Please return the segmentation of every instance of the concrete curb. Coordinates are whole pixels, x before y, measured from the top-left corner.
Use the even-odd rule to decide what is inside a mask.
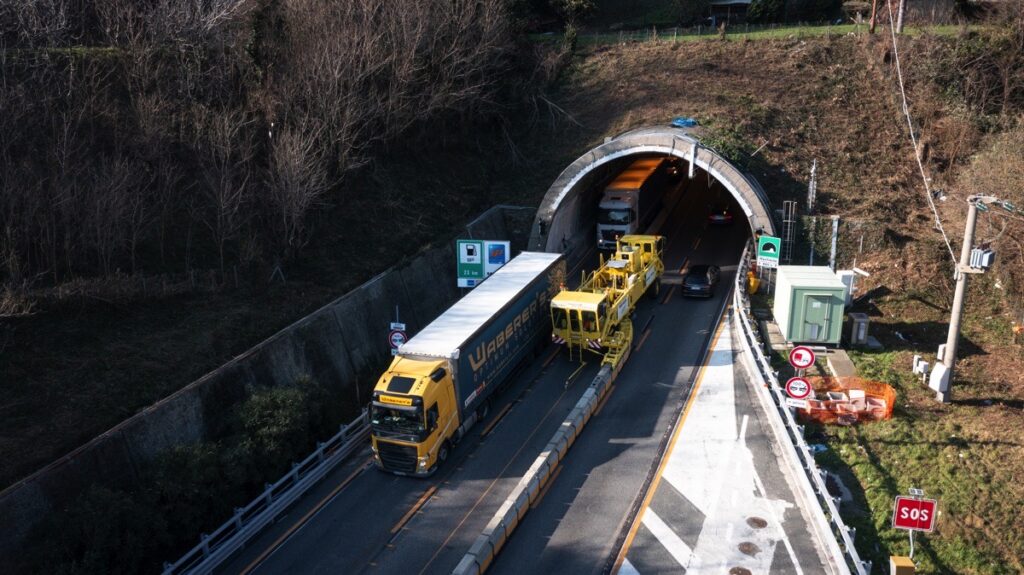
[[[609,366],[603,366],[551,439],[498,510],[453,571],[453,575],[479,575],[485,572],[510,536],[552,476],[554,471],[593,414],[598,404],[608,391],[615,375]]]

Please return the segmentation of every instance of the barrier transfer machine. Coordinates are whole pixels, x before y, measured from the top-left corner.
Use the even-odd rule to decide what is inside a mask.
[[[562,289],[551,301],[552,340],[569,348],[570,358],[577,357],[582,361],[584,352],[590,352],[602,357],[602,363],[618,370],[628,357],[634,334],[630,316],[641,296],[648,292],[656,296],[660,288],[660,280],[664,270],[663,258],[664,237],[653,235],[626,235],[617,239],[615,251],[607,261],[601,255],[601,264],[597,270],[583,276],[580,286],[575,290]]]

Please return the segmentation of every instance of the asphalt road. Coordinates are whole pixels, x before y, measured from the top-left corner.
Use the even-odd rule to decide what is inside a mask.
[[[670,427],[684,403],[733,281],[734,267],[749,232],[743,224],[706,228],[706,199],[688,193],[656,232],[667,235],[666,272],[660,294],[641,303],[634,314],[636,340],[633,355],[618,377],[604,405],[580,435],[547,491],[525,518],[489,570],[493,573],[599,573],[609,568],[625,532],[627,521],[640,503],[641,489],[649,480]],[[579,368],[553,347],[522,370],[499,397],[488,420],[478,424],[455,449],[447,466],[427,480],[386,475],[370,467],[368,449],[341,467],[222,571],[226,573],[449,573],[556,430],[597,370],[596,355],[566,387],[565,380]],[[716,297],[706,300],[683,299],[678,291],[679,270],[687,263],[712,263],[725,267]]]

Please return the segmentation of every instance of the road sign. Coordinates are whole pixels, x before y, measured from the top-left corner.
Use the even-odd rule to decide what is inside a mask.
[[[796,346],[790,351],[789,360],[792,366],[798,369],[805,369],[815,364],[815,354],[809,347],[803,346]]]
[[[790,407],[801,408],[799,409],[804,409],[808,408],[808,401],[804,400],[789,398],[785,398],[785,404]]]
[[[895,500],[893,519],[893,528],[929,532],[933,531],[937,506],[936,500],[897,496]]]
[[[785,387],[786,393],[792,398],[796,400],[805,400],[811,393],[812,387],[807,380],[799,377],[795,377],[788,380]]]
[[[779,260],[781,249],[781,238],[772,236],[763,235],[758,238],[757,253],[757,265],[761,267],[770,268],[774,268],[778,267]]]
[[[396,330],[405,331],[406,329],[406,324],[398,322],[391,322],[390,325],[390,329],[392,330]]]
[[[402,330],[396,329],[392,329],[388,335],[388,341],[391,348],[392,355],[397,355],[399,347],[403,344],[408,341],[407,333]]]
[[[457,244],[457,275],[459,287],[473,287],[485,278],[484,242],[480,240],[466,240],[458,239]]]
[[[459,287],[474,287],[509,261],[511,253],[510,241],[478,240],[461,240],[457,241],[457,283]]]

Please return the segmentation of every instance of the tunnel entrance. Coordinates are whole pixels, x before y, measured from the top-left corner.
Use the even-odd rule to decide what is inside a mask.
[[[599,215],[598,205],[607,184],[638,160],[647,157],[678,158],[672,163],[691,192],[706,194],[707,201],[697,208],[711,213],[717,210],[729,211],[738,226],[747,221],[751,234],[758,230],[770,235],[777,235],[769,204],[763,189],[756,180],[733,165],[712,149],[702,145],[689,129],[670,127],[652,127],[634,130],[611,139],[584,154],[565,169],[550,187],[541,203],[531,231],[529,247],[533,250],[565,253],[570,262],[580,259],[597,244],[596,225]]]

